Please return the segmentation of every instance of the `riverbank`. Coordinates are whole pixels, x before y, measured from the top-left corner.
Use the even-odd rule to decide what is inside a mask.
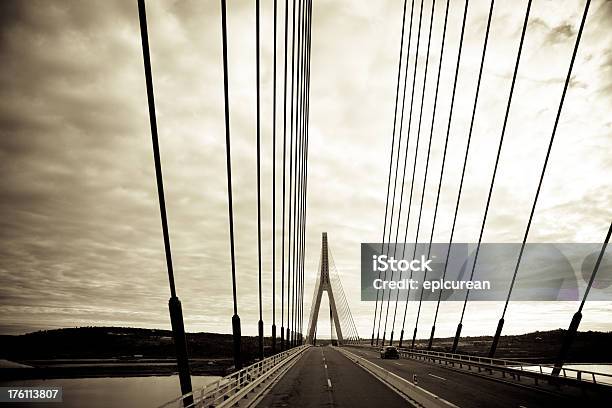
[[[550,331],[534,332],[521,335],[508,335],[500,337],[495,357],[502,359],[507,359],[525,362],[544,363],[552,363],[558,355],[566,330],[559,329]],[[612,363],[612,350],[609,346],[612,342],[612,332],[600,332],[589,331],[585,332],[578,332],[570,349],[567,358],[567,362],[578,363]],[[493,338],[492,336],[474,336],[472,337],[462,337],[458,345],[457,352],[467,354],[482,356],[488,355]],[[432,350],[446,352],[451,352],[454,337],[434,339]],[[428,340],[422,339],[415,342],[416,348],[425,349],[428,345]]]

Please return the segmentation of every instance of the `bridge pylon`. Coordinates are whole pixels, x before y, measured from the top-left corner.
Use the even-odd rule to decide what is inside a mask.
[[[328,248],[327,233],[323,231],[322,236],[321,258],[320,275],[315,288],[314,301],[312,305],[310,320],[308,331],[307,343],[314,344],[321,300],[324,291],[327,292],[330,306],[332,323],[335,327],[338,344],[343,344],[343,339],[342,330],[338,314],[338,311],[329,273],[329,263]]]

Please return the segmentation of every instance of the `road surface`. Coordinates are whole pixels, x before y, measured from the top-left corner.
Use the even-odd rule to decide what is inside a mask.
[[[412,381],[413,375],[417,374],[417,381],[419,386],[454,404],[463,408],[479,407],[486,408],[505,407],[520,408],[580,406],[573,397],[565,396],[554,393],[541,391],[522,384],[517,385],[486,378],[486,374],[482,375],[446,368],[437,364],[402,358],[398,360],[382,360],[376,350],[360,347],[347,347],[347,350],[372,362],[407,380]]]
[[[390,408],[411,406],[406,400],[361,368],[331,347],[310,347],[296,364],[282,378],[259,403],[257,407],[298,407],[302,408],[317,407],[333,407],[362,408],[381,407]]]

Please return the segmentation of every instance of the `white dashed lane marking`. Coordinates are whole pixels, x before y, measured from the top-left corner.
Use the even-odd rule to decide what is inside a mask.
[[[332,388],[332,386],[331,381],[329,377],[328,368],[323,350],[321,350],[322,352],[322,359],[324,364],[325,376],[327,378],[327,382],[328,388]]]
[[[446,381],[446,379],[442,377],[440,377],[436,375],[429,373],[428,375],[439,379],[445,381]]]

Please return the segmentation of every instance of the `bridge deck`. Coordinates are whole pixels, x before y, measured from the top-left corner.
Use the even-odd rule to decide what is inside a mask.
[[[259,403],[257,407],[347,407],[354,408],[380,406],[389,407],[405,407],[410,405],[406,400],[332,347],[311,347],[300,359],[268,393]],[[362,347],[349,347],[350,352],[364,358],[409,381],[413,381],[413,374],[417,376],[418,386],[457,406],[464,407],[539,407],[564,406],[577,400],[576,396],[564,395],[527,385],[501,381],[473,373],[465,372],[430,363],[410,359],[390,360],[381,360],[376,350]]]
[[[376,350],[359,347],[349,347],[351,352],[372,362],[407,380],[412,381],[413,375],[417,375],[418,385],[428,391],[448,401],[461,407],[527,407],[531,408],[536,407],[566,406],[570,401],[575,400],[571,396],[558,394],[537,389],[521,384],[515,384],[499,381],[472,373],[464,372],[425,362],[410,359],[388,360],[381,360]]]
[[[368,408],[376,406],[393,408],[410,406],[407,401],[362,369],[349,360],[339,352],[330,347],[313,347],[307,350],[291,370],[285,375],[259,403],[257,407],[333,407]]]

